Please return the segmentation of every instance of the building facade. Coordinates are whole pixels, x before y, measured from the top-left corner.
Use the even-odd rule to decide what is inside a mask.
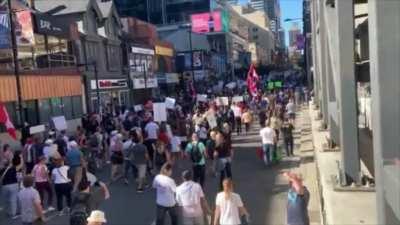
[[[400,48],[399,44],[400,28],[398,24],[400,16],[400,1],[371,0],[367,1],[311,1],[311,27],[312,35],[315,102],[321,110],[323,122],[327,126],[330,140],[340,147],[341,153],[339,173],[340,185],[347,186],[352,183],[362,183],[361,175],[365,174],[365,168],[361,167],[361,163],[365,164],[368,171],[376,182],[377,224],[400,224],[400,152],[398,148],[400,144],[400,124],[392,122],[400,120],[399,99],[400,67],[398,60],[400,56]]]

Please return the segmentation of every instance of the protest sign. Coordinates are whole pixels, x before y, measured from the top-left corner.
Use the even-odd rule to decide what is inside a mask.
[[[169,98],[168,96],[165,100],[166,108],[169,109],[173,109],[175,108],[175,104],[176,100],[173,98]]]
[[[53,117],[52,119],[55,129],[59,131],[62,131],[67,129],[67,125],[66,121],[65,116],[56,116],[58,117]]]
[[[244,100],[243,96],[235,96],[232,98],[232,102],[237,103],[243,102]]]
[[[143,106],[141,105],[135,105],[134,108],[135,112],[140,112],[143,108]]]
[[[210,127],[212,129],[218,126],[217,123],[216,119],[214,115],[211,114],[207,116],[207,120]]]
[[[154,121],[159,122],[167,121],[167,117],[166,104],[164,103],[153,103],[154,119]]]
[[[203,94],[197,94],[197,101],[202,102],[207,102],[207,95]]]

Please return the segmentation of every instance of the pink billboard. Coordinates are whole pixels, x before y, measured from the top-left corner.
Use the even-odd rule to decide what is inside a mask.
[[[192,31],[192,32],[197,33],[219,32],[223,31],[222,20],[220,11],[216,11],[209,13],[205,13],[195,14],[191,15]]]

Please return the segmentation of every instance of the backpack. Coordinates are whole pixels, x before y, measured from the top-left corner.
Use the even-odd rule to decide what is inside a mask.
[[[198,143],[195,145],[192,144],[192,148],[190,153],[191,159],[193,163],[198,163],[202,160],[203,156],[198,146],[200,144]]]

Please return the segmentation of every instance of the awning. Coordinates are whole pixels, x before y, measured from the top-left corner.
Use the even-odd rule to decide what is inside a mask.
[[[82,95],[82,85],[80,76],[64,75],[59,75],[55,76],[51,75],[25,75],[21,77],[21,92],[23,100],[42,99],[47,98],[69,96],[73,96]]]
[[[6,102],[17,101],[17,93],[16,80],[15,76],[5,76],[1,75],[0,78],[0,102]]]

